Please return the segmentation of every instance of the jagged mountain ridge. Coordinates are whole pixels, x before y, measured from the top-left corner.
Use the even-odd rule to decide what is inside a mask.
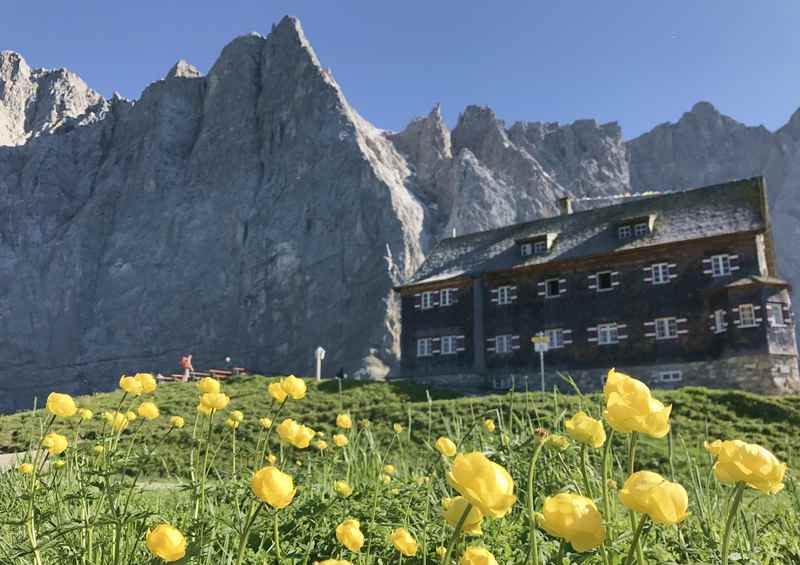
[[[389,372],[399,359],[399,312],[391,288],[413,273],[437,239],[555,213],[558,196],[606,196],[643,188],[682,188],[766,172],[773,201],[787,202],[776,214],[776,227],[793,234],[799,215],[791,197],[800,179],[794,157],[800,149],[800,117],[775,134],[760,128],[747,128],[701,103],[674,124],[664,124],[626,144],[616,123],[517,123],[507,128],[488,107],[468,106],[451,133],[437,108],[398,133],[377,129],[352,109],[330,73],[321,66],[296,19],[285,18],[265,37],[253,33],[230,42],[206,77],[183,60],[133,102],[116,96],[106,101],[69,71],[32,71],[17,53],[0,53],[0,360],[0,384],[10,392],[0,400],[3,411],[29,405],[31,395],[56,388],[73,392],[113,386],[116,375],[136,370],[171,370],[181,353],[192,352],[197,366],[217,365],[228,354],[238,363],[267,372],[311,372],[313,349],[320,344],[328,350],[327,367],[380,378]],[[786,245],[781,258],[789,276],[800,269],[799,255]]]

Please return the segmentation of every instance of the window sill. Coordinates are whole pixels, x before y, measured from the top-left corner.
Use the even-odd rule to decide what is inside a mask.
[[[604,292],[609,292],[615,290],[613,287],[612,288],[602,289],[599,288],[595,290],[599,293]]]
[[[559,298],[563,295],[562,294],[558,294],[556,295],[547,295],[544,297],[547,301],[547,299],[552,299]]]
[[[662,341],[677,340],[679,336],[675,335],[676,336],[659,337],[655,337],[656,341]]]
[[[756,323],[752,324],[750,324],[744,325],[746,324],[741,324],[738,326],[740,329],[751,328],[756,328],[760,326],[760,324]]]

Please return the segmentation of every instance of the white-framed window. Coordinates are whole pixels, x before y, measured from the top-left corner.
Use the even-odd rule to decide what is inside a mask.
[[[714,333],[723,333],[726,329],[726,320],[725,322],[726,311],[722,309],[718,309],[714,311],[714,324],[713,322]]]
[[[435,292],[431,291],[421,293],[421,308],[424,310],[433,308],[433,296]]]
[[[656,285],[668,283],[670,279],[669,272],[669,263],[657,263],[652,265],[652,284]]]
[[[537,241],[533,243],[533,250],[534,254],[545,254],[547,251],[547,242],[545,241]]]
[[[525,243],[520,245],[521,254],[523,257],[530,256],[533,252],[533,245],[530,243]]]
[[[677,319],[673,317],[669,317],[667,318],[657,318],[655,321],[655,327],[656,339],[660,340],[677,338]]]
[[[767,318],[771,327],[783,327],[787,325],[785,319],[783,308],[785,307],[782,303],[774,302],[767,302]]]
[[[427,357],[432,355],[432,338],[421,338],[417,340],[417,357]]]
[[[757,325],[756,320],[754,305],[752,304],[739,304],[739,327],[753,327]]]
[[[643,222],[635,224],[634,229],[634,235],[637,237],[641,237],[647,235],[649,232],[649,225]]]
[[[730,256],[727,254],[719,254],[711,257],[712,276],[717,277],[726,276],[731,274]]]
[[[613,290],[612,271],[604,271],[596,273],[597,289],[598,292]]]
[[[447,336],[442,336],[441,341],[441,355],[450,355],[456,353],[457,343],[457,336],[453,335]]]
[[[498,305],[505,305],[511,303],[511,291],[512,287],[508,286],[502,286],[497,289],[497,301]]]
[[[654,380],[661,383],[673,383],[682,381],[682,372],[677,370],[668,370],[666,371],[661,371],[656,373]]]
[[[512,349],[512,335],[507,334],[496,336],[495,347],[496,349],[496,353],[501,354],[511,353]]]
[[[559,279],[555,278],[545,280],[545,298],[551,298],[560,296],[560,283]]]
[[[458,289],[450,288],[440,290],[440,306],[449,306],[455,303],[454,297],[457,290]]]
[[[618,227],[618,239],[629,239],[632,235],[632,230],[630,225],[624,225]]]
[[[549,349],[558,349],[564,347],[564,330],[561,328],[556,328],[552,329],[548,329],[544,330],[544,334],[550,339],[548,343]]]
[[[600,324],[597,328],[597,340],[599,345],[607,345],[619,343],[619,333],[616,323],[609,323],[607,324]]]

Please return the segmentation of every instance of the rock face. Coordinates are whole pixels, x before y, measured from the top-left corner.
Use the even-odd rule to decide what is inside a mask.
[[[251,33],[228,44],[206,77],[182,60],[132,102],[117,96],[106,101],[69,71],[32,70],[15,52],[0,53],[0,369],[0,412],[30,406],[32,397],[54,389],[71,392],[112,388],[121,372],[174,370],[180,354],[193,353],[196,367],[216,366],[229,354],[235,362],[258,371],[311,373],[315,346],[327,348],[326,369],[382,379],[399,360],[399,310],[390,289],[412,274],[438,239],[553,214],[558,196],[602,197],[639,189],[685,187],[765,173],[770,184],[778,241],[796,235],[800,210],[792,197],[800,187],[800,114],[777,132],[743,126],[701,102],[676,124],[665,124],[626,144],[616,123],[517,123],[508,128],[487,108],[468,106],[451,133],[437,108],[399,132],[382,132],[352,110],[330,73],[323,69],[295,19],[285,18],[265,37]],[[785,276],[800,272],[800,253],[784,245],[781,260]]]

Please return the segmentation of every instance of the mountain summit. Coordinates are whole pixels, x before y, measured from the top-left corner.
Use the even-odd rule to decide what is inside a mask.
[[[32,397],[54,389],[75,392],[112,387],[120,373],[140,370],[171,371],[182,354],[192,353],[196,367],[218,366],[227,355],[238,365],[261,371],[310,373],[316,346],[327,349],[326,370],[384,378],[398,362],[400,322],[398,304],[390,289],[410,277],[439,238],[554,214],[558,196],[608,196],[633,190],[682,188],[764,173],[769,179],[779,244],[795,234],[800,184],[798,128],[791,125],[776,133],[739,124],[702,103],[680,118],[625,144],[618,124],[581,120],[569,125],[524,121],[508,127],[488,108],[470,105],[450,132],[437,107],[399,132],[386,132],[371,125],[351,107],[330,72],[322,68],[297,19],[285,17],[265,37],[253,32],[227,44],[206,76],[183,60],[146,88],[136,103],[116,96],[107,101],[68,70],[32,70],[16,52],[0,53],[0,304],[0,383],[7,392],[0,400],[0,410],[29,407]],[[787,244],[781,251],[786,276],[800,271],[800,253]]]

